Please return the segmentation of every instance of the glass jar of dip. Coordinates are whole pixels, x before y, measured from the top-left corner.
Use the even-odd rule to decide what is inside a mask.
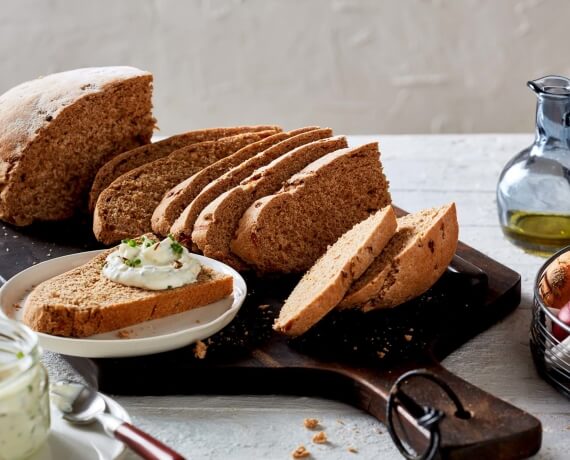
[[[48,375],[40,360],[41,352],[36,335],[26,327],[16,322],[0,316],[0,460],[8,459],[15,460],[27,458],[37,450],[47,438],[50,427],[50,413]]]

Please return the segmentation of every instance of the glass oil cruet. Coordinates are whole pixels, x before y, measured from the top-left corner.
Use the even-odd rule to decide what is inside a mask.
[[[565,246],[570,245],[570,79],[559,76],[548,76],[526,83],[538,98],[536,113],[536,136],[533,144],[522,151],[508,162],[501,173],[497,189],[497,201],[500,223],[504,233],[509,240],[529,252],[541,255],[548,255]]]

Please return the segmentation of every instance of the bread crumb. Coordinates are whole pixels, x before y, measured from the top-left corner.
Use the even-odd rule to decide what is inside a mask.
[[[357,452],[358,454],[358,450],[354,447],[350,447],[346,450],[348,450],[348,452],[356,454]]]
[[[412,340],[413,336],[408,334],[407,334],[405,335],[404,336],[405,340],[409,342]]]
[[[259,305],[258,308],[262,310],[264,310],[270,307],[270,304],[261,304],[263,305]]]
[[[203,342],[204,341],[198,340],[195,345],[194,350],[194,356],[198,359],[204,359],[206,356],[208,346]]]
[[[319,420],[315,418],[308,418],[304,419],[304,426],[309,429],[315,429],[319,424]]]
[[[121,339],[127,339],[131,337],[132,330],[121,330],[117,332],[117,336]]]
[[[380,359],[384,358],[386,354],[386,353],[382,351],[378,351],[377,354]]]
[[[326,433],[323,431],[321,431],[313,436],[312,441],[317,444],[324,444],[328,442],[328,439]]]
[[[337,419],[336,422],[342,425],[345,425],[345,422],[343,420],[339,419]]]
[[[304,447],[306,446],[300,445],[296,450],[292,452],[292,457],[295,458],[305,458],[310,456],[311,455],[309,451]]]
[[[21,308],[21,307],[20,303],[14,303],[12,306],[13,309],[16,310],[20,310]]]

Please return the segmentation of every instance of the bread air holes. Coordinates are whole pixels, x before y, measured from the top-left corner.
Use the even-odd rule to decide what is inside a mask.
[[[428,243],[428,246],[432,254],[435,252],[435,243],[434,241],[430,239]]]

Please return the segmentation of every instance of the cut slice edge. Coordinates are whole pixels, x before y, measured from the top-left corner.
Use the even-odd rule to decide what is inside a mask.
[[[364,272],[389,241],[397,228],[396,217],[392,206],[387,206],[354,226],[339,238],[309,270],[303,277],[286,300],[274,325],[274,330],[290,336],[297,336],[303,334],[317,323],[341,301],[352,282]]]
[[[100,193],[120,176],[140,166],[166,156],[174,151],[192,144],[217,140],[222,138],[247,132],[256,132],[269,130],[277,132],[281,131],[280,127],[272,125],[262,125],[258,126],[245,126],[210,128],[186,132],[176,135],[120,153],[101,167],[94,178],[89,195],[89,211],[93,213]]]
[[[192,237],[194,226],[202,212],[211,203],[224,193],[238,186],[241,182],[257,170],[298,147],[314,141],[332,136],[333,132],[329,128],[309,127],[290,131],[287,138],[263,151],[229,171],[205,187],[183,211],[169,231],[179,240],[185,244],[191,246],[195,252],[201,252],[199,246],[193,242]]]
[[[254,201],[259,198],[277,191],[288,178],[315,160],[331,152],[347,146],[346,138],[342,135],[320,139],[300,146],[275,159],[266,166],[257,169],[237,186],[225,192],[205,207],[197,218],[192,231],[192,241],[206,256],[214,258],[228,264],[240,272],[251,268],[231,252],[230,244],[243,214]]]
[[[353,284],[340,304],[339,308],[356,307],[366,311],[381,308],[392,308],[424,293],[436,282],[445,271],[455,253],[458,240],[458,225],[455,204],[450,203],[439,208],[427,209],[398,218],[398,227],[395,234],[382,252],[362,275]]]
[[[178,184],[166,193],[154,212],[152,218],[152,227],[154,232],[163,235],[177,231],[177,227],[171,230],[175,223],[181,216],[184,211],[201,192],[211,183],[230,171],[244,163],[253,157],[282,141],[301,133],[319,129],[320,128],[311,126],[288,132],[279,132],[246,146],[229,156],[219,160]]]

